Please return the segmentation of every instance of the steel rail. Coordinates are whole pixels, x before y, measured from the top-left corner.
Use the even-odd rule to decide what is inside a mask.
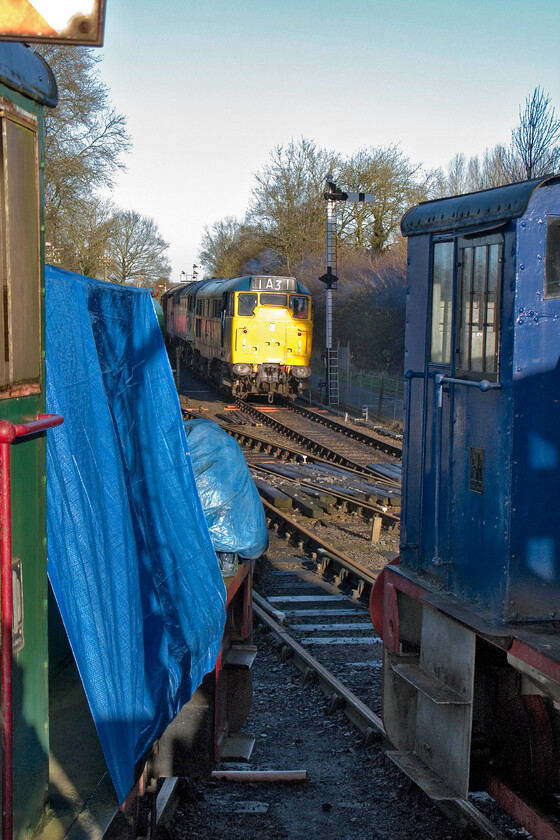
[[[366,743],[386,735],[382,720],[345,686],[316,659],[307,651],[254,600],[253,605],[253,612],[294,656],[294,662],[307,678],[315,674],[323,691],[331,699],[331,708],[343,708],[346,715],[358,728],[363,734]]]
[[[365,746],[382,740],[384,752],[391,747],[382,719],[364,703],[324,666],[306,650],[260,605],[264,600],[254,591],[253,600],[253,614],[268,628],[278,641],[293,657],[294,664],[303,674],[305,679],[316,678],[322,690],[329,699],[329,711],[342,709],[349,720],[363,733]],[[473,825],[491,840],[506,840],[505,836],[471,801],[457,798],[457,799],[433,802],[455,822],[459,819]]]
[[[291,516],[284,514],[265,499],[261,499],[265,510],[265,514],[271,521],[279,519],[286,529],[300,535],[300,541],[315,546],[317,553],[321,556],[320,565],[324,571],[330,565],[339,565],[347,573],[340,578],[345,578],[349,572],[359,579],[355,594],[359,597],[366,594],[366,587],[372,587],[382,569],[369,569],[363,566],[344,553],[336,549],[331,545],[294,520]]]
[[[306,480],[300,480],[282,475],[282,481],[290,482],[301,488],[307,488],[328,494],[336,498],[339,505],[344,505],[347,510],[351,510],[364,511],[369,513],[373,516],[380,516],[384,526],[388,529],[392,529],[400,525],[400,517],[395,514],[390,512],[385,506],[372,502],[358,500],[350,495],[342,493],[338,490],[334,490],[328,486]],[[250,470],[259,471],[266,474],[278,477],[278,473],[268,469],[266,464],[250,464]]]
[[[283,442],[275,442],[253,430],[253,427],[245,427],[214,420],[222,428],[242,445],[248,445],[252,448],[260,447],[261,451],[266,450],[265,454],[273,456],[275,452],[286,455],[285,460],[289,460],[312,463],[341,466],[346,470],[362,477],[373,477],[389,486],[393,484],[386,476],[382,476],[374,470],[359,464],[308,438],[301,433],[297,434],[298,439],[304,443],[308,441],[314,448],[321,447],[324,452],[330,452],[333,457],[325,457],[303,448],[297,448]],[[183,414],[193,418],[201,418],[199,412],[183,407],[181,409]],[[279,424],[277,431],[285,435],[292,430]]]
[[[269,425],[275,428],[279,433],[296,438],[299,442],[309,446],[309,449],[296,449],[287,445],[275,443],[257,433],[247,430],[242,427],[223,425],[224,429],[238,440],[251,440],[273,449],[277,448],[286,452],[292,457],[314,462],[340,466],[359,475],[371,477],[377,475],[374,470],[360,464],[328,447],[309,438],[302,433],[294,431],[275,421]]]
[[[362,429],[358,429],[334,417],[329,413],[317,408],[311,408],[300,404],[296,402],[291,402],[289,407],[294,412],[334,429],[349,437],[354,438],[370,445],[374,448],[384,447],[386,444],[390,446],[393,445],[385,439],[383,431],[378,435]],[[394,446],[402,455],[402,445],[401,441],[402,435],[400,437],[387,431],[387,436],[395,440]]]
[[[359,430],[354,430],[324,415],[306,409],[301,412],[298,407],[298,413],[315,423],[321,424],[340,434],[357,440],[374,449],[380,450],[399,458],[402,458],[402,444],[396,443],[363,433]],[[242,410],[251,416],[258,418],[263,422],[280,430],[287,430],[296,436],[304,434],[297,431],[271,416],[269,412],[260,410],[255,406],[238,399],[237,403]],[[315,444],[321,446],[320,442]]]

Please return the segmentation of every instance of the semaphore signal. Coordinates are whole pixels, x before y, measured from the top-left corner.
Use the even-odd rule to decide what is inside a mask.
[[[332,289],[338,278],[333,271],[332,240],[332,225],[334,202],[343,201],[374,203],[376,194],[361,192],[346,192],[338,188],[333,179],[333,174],[327,174],[326,189],[324,196],[327,202],[327,260],[326,273],[319,278],[326,286],[326,324],[325,331],[326,381],[326,405],[333,405],[332,395],[334,390],[338,394],[338,387],[334,388],[334,372],[336,368],[336,380],[338,376],[337,366],[333,365],[332,334]]]

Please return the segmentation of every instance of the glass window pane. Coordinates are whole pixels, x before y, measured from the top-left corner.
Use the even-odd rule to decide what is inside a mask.
[[[36,130],[6,119],[2,121],[2,170],[3,179],[2,202],[9,210],[3,217],[1,269],[2,273],[2,284],[0,309],[3,313],[3,369],[1,375],[1,384],[14,383],[40,379],[40,288],[38,186],[36,142]]]
[[[474,371],[484,371],[484,327],[485,301],[488,250],[486,245],[474,248],[474,269],[472,303],[471,361],[470,369]]]
[[[281,294],[261,293],[260,298],[260,304],[264,306],[287,307],[287,294]]]
[[[499,308],[501,277],[501,263],[502,243],[495,236],[486,238],[484,244],[463,245],[460,250],[461,271],[459,280],[460,284],[461,308],[458,370],[475,372],[496,374],[498,369],[497,356],[498,348]]]
[[[453,286],[453,251],[454,247],[452,242],[434,243],[433,260],[432,287],[431,347],[430,358],[431,363],[450,364],[451,358]]]
[[[257,304],[257,294],[253,293],[243,293],[238,296],[238,316],[250,317],[253,316],[255,308]]]
[[[294,319],[308,319],[308,298],[305,296],[296,296],[292,295],[290,298],[290,306]]]
[[[460,366],[468,369],[470,366],[470,358],[472,311],[473,279],[473,249],[464,249],[461,253],[461,314],[460,337]]]
[[[488,268],[488,286],[486,306],[486,350],[485,371],[495,373],[497,372],[496,354],[497,312],[497,302],[499,290],[500,262],[500,245],[494,244],[489,247]]]

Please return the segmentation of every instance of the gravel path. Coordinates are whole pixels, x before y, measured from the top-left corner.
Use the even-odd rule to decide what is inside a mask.
[[[460,826],[454,826],[425,796],[409,783],[383,754],[379,745],[364,747],[360,735],[340,711],[329,717],[326,709],[327,701],[318,687],[303,684],[300,672],[290,663],[281,663],[268,632],[257,624],[255,640],[259,650],[254,669],[253,707],[245,728],[257,737],[249,765],[232,765],[239,769],[308,770],[308,781],[293,783],[237,783],[213,780],[197,783],[166,827],[160,830],[160,840],[245,840],[258,837],[264,840],[320,840],[324,838],[362,840],[461,840],[466,836]]]

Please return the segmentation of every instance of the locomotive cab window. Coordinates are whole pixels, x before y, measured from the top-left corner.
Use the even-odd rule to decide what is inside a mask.
[[[457,369],[462,372],[496,376],[498,369],[498,344],[502,257],[502,238],[500,234],[472,239],[459,240],[459,309],[458,328]]]
[[[308,318],[308,298],[304,296],[299,296],[291,295],[289,303],[294,319],[300,319],[304,320]]]
[[[545,263],[545,289],[544,294],[545,298],[556,298],[560,297],[560,217],[549,217],[547,221]]]
[[[258,296],[254,293],[241,293],[238,297],[238,316],[252,317],[258,301]]]
[[[287,294],[265,293],[261,293],[260,298],[260,303],[262,306],[285,307],[287,306]]]

